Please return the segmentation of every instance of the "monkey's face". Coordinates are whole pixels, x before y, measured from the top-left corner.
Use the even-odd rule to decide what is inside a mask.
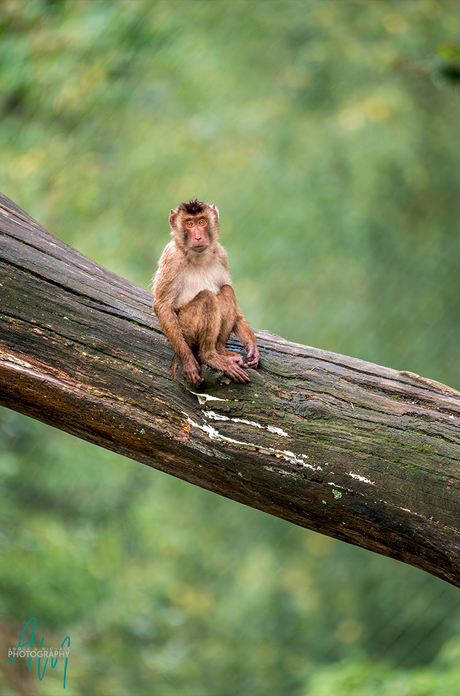
[[[200,254],[217,242],[219,227],[219,216],[218,211],[215,205],[209,205],[203,202],[195,200],[188,203],[181,203],[176,210],[171,210],[169,221],[172,231],[172,235],[176,242],[183,250],[186,254],[190,251],[193,253]]]
[[[187,216],[183,222],[183,227],[189,248],[197,253],[201,253],[209,246],[209,235],[208,231],[209,223],[207,216],[203,215],[197,215],[195,216]]]

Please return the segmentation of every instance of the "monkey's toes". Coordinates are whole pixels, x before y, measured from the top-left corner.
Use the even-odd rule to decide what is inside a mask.
[[[235,380],[241,383],[246,383],[250,381],[249,375],[241,368],[235,364],[233,368],[226,370],[227,374]]]
[[[245,366],[244,365],[244,361],[241,355],[234,353],[233,355],[229,356],[232,362],[236,363],[237,364],[241,367]]]

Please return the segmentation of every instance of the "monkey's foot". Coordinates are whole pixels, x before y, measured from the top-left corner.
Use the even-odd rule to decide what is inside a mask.
[[[241,359],[241,363],[233,358],[226,355],[218,354],[216,351],[202,356],[200,361],[215,369],[222,370],[223,372],[234,380],[241,383],[246,383],[250,381],[249,376],[242,367],[242,360],[241,356],[237,356]]]
[[[226,351],[225,354],[228,358],[242,367],[243,367],[244,363],[242,356],[238,353],[230,351]]]

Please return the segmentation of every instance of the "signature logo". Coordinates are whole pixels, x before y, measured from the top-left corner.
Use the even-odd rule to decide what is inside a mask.
[[[50,660],[51,668],[55,668],[60,657],[65,657],[64,667],[63,686],[65,690],[67,668],[70,651],[70,638],[68,635],[62,642],[60,648],[49,648],[43,647],[44,637],[42,637],[39,648],[33,647],[34,643],[38,643],[38,639],[34,638],[36,626],[36,618],[32,617],[26,624],[21,634],[17,647],[8,649],[8,662],[12,663],[18,658],[22,658],[27,657],[29,661],[28,669],[31,673],[31,668],[32,658],[38,657],[38,663],[37,667],[39,680],[43,680],[49,659]],[[33,625],[30,640],[23,641],[24,635],[27,628],[32,621]],[[42,659],[46,658],[42,667]]]

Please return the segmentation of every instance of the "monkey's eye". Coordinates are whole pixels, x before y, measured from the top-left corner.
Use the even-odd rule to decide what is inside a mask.
[[[187,221],[186,222],[186,226],[189,228],[193,227],[193,221],[189,220]]]
[[[204,226],[206,223],[207,222],[203,219],[200,219],[198,222],[198,223],[200,226]]]

